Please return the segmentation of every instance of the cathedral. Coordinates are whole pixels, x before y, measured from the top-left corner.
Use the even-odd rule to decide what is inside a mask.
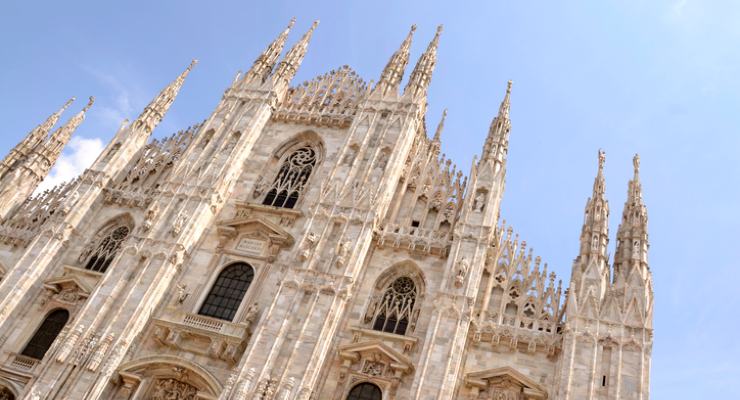
[[[586,201],[579,247],[566,288],[500,217],[509,149],[511,86],[509,82],[480,151],[468,170],[460,170],[440,152],[445,115],[427,132],[427,92],[437,60],[440,27],[406,77],[414,26],[371,84],[345,65],[299,85],[291,82],[307,52],[317,22],[284,52],[293,20],[243,74],[238,72],[208,119],[163,139],[150,138],[181,90],[196,61],[164,88],[132,122],[125,120],[93,164],[77,178],[41,193],[36,191],[93,105],[93,97],[74,117],[58,122],[71,100],[30,132],[0,163],[0,400],[80,399],[147,400],[243,399],[276,400],[518,400],[649,399],[654,285],[648,263],[647,214],[636,155],[612,258],[607,254],[609,205],[605,196],[604,153],[599,151],[592,190]]]

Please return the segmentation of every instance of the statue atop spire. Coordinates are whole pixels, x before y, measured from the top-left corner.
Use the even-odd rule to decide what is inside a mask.
[[[383,96],[389,93],[397,93],[402,78],[409,60],[410,51],[413,35],[416,30],[415,24],[410,27],[409,32],[399,48],[391,57],[384,69],[378,82],[375,90]]]
[[[315,20],[307,32],[302,37],[288,52],[278,66],[273,76],[273,82],[277,83],[279,82],[286,87],[297,71],[305,56],[313,33],[320,22]]]
[[[629,259],[641,260],[647,263],[647,249],[648,245],[647,241],[648,237],[647,230],[648,219],[647,210],[643,200],[641,183],[639,177],[640,160],[639,155],[635,154],[633,161],[634,175],[628,184],[628,194],[625,203],[621,220],[617,235],[618,243],[615,258],[615,272],[619,269],[621,265],[626,264]]]
[[[143,129],[146,134],[150,134],[163,118],[166,113],[174,101],[182,86],[185,80],[198,61],[194,58],[187,68],[171,83],[160,92],[158,96],[154,98],[150,104],[146,106],[141,115],[136,119],[132,125],[134,129]]]
[[[279,57],[282,52],[288,36],[297,19],[293,17],[285,29],[280,34],[260,55],[255,61],[251,69],[249,70],[244,79],[245,82],[255,82],[260,85],[266,81],[275,66]]]
[[[497,116],[493,119],[489,128],[489,132],[482,152],[481,161],[491,160],[495,160],[499,162],[504,162],[508,149],[509,134],[511,129],[510,112],[512,81],[508,80],[507,87],[505,95],[500,105]]]
[[[436,63],[439,38],[443,29],[443,25],[439,25],[437,29],[434,37],[428,46],[426,50],[419,59],[414,69],[411,74],[408,82],[404,91],[404,95],[408,95],[415,99],[422,98],[426,96],[427,91]]]
[[[608,242],[608,223],[609,209],[608,202],[605,196],[605,180],[603,172],[606,159],[606,154],[602,149],[598,149],[598,167],[596,176],[594,180],[592,196],[588,199],[586,206],[584,221],[580,238],[581,242],[580,249],[579,258],[597,257],[601,261],[606,262],[607,257],[606,253],[606,249]]]

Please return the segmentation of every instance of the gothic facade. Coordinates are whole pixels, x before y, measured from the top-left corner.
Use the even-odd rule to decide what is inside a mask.
[[[131,122],[125,121],[91,167],[71,182],[34,194],[93,102],[58,128],[53,128],[69,103],[37,127],[3,159],[0,170],[0,399],[242,399],[415,400],[648,399],[654,293],[648,262],[647,219],[636,158],[612,261],[607,255],[609,206],[604,193],[604,154],[600,152],[597,173],[587,207],[568,290],[499,218],[509,147],[511,82],[492,122],[480,155],[465,174],[439,153],[445,115],[430,136],[425,123],[427,89],[434,71],[440,28],[402,86],[414,27],[372,85],[345,66],[291,87],[317,22],[281,57],[293,21],[256,60],[247,73],[237,75],[208,119],[162,140],[149,137],[175,99],[195,61]]]

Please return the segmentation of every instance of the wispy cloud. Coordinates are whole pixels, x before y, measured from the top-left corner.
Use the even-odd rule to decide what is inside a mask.
[[[670,9],[670,16],[676,18],[680,18],[684,15],[688,2],[688,0],[676,0],[671,4]]]
[[[110,101],[98,105],[95,115],[102,120],[104,124],[113,129],[118,128],[124,119],[130,119],[134,114],[135,110],[132,104],[136,102],[135,95],[130,86],[125,84],[115,75],[101,71],[91,66],[81,65],[82,69],[89,73],[105,87],[110,93]]]
[[[38,187],[37,192],[51,188],[59,184],[72,179],[79,175],[94,162],[97,157],[102,151],[104,147],[103,142],[100,138],[86,138],[74,136],[70,141],[64,152],[58,160],[50,173],[42,183]]]

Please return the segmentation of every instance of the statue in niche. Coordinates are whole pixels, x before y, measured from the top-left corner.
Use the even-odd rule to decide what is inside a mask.
[[[181,215],[176,218],[176,219],[171,230],[172,236],[175,237],[179,235],[181,233],[184,226],[186,220],[186,216],[185,215]]]
[[[389,159],[389,154],[384,151],[380,153],[376,166],[379,169],[385,169],[388,163]]]
[[[256,301],[247,309],[246,314],[244,319],[247,324],[251,325],[255,322],[256,322],[259,311],[259,305]]]
[[[187,285],[183,283],[179,282],[176,285],[176,292],[175,301],[178,306],[181,306],[185,301],[189,295],[189,293],[185,290],[187,289]]]
[[[301,260],[305,260],[309,258],[311,251],[316,244],[318,240],[318,235],[313,232],[309,232],[306,237],[303,244],[301,252],[299,256]]]
[[[486,195],[485,191],[478,191],[476,194],[473,205],[473,211],[476,212],[482,212],[485,205],[485,200]]]
[[[346,262],[346,261],[351,243],[348,239],[344,241],[340,241],[337,246],[336,253],[337,256],[336,261],[337,268],[343,266]]]
[[[458,262],[456,271],[455,282],[455,287],[462,287],[469,268],[469,264],[466,258],[464,257]]]
[[[148,209],[145,216],[145,219],[142,225],[142,230],[147,233],[153,226],[154,221],[158,213],[159,209],[158,203],[154,203],[153,206]]]

